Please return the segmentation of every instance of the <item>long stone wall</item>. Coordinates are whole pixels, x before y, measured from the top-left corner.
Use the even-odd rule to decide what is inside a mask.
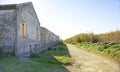
[[[49,47],[59,42],[59,37],[47,29],[43,27],[40,27],[40,41],[41,47],[41,51],[48,49],[48,47]]]

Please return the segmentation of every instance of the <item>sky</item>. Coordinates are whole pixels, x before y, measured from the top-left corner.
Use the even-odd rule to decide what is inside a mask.
[[[0,0],[0,4],[9,4],[20,3],[27,2],[31,1],[33,3],[34,7],[39,19],[41,26],[45,27],[51,31],[59,36],[60,36],[60,38],[64,39],[68,38],[77,34],[84,33],[91,33],[91,32],[96,34],[109,32],[113,31],[120,30],[120,0]]]

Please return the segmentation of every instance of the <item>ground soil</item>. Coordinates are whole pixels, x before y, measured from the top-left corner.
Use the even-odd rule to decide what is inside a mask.
[[[80,49],[75,46],[71,45],[68,44],[67,46],[70,54],[73,59],[74,57],[74,61],[75,60],[73,64],[71,65],[66,66],[66,69],[71,72],[120,72],[120,65],[118,63],[111,60],[107,58],[100,56],[96,54],[91,53]]]

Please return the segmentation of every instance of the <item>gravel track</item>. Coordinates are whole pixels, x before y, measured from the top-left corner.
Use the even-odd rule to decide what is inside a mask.
[[[75,62],[71,65],[66,66],[66,69],[70,71],[71,72],[120,72],[120,65],[119,67],[118,63],[112,61],[112,60],[105,58],[101,56],[99,56],[95,54],[88,52],[87,52],[76,47],[72,45],[68,44],[67,46],[70,54],[73,59],[74,57]]]

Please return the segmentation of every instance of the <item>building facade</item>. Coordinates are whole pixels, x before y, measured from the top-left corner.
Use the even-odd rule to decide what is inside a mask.
[[[47,29],[40,26],[40,23],[37,16],[33,6],[31,2],[27,2],[29,3],[16,4],[10,5],[0,5],[0,23],[1,45],[3,49],[4,52],[7,53],[15,53],[15,55],[20,56],[29,56],[31,53],[40,52],[47,49],[48,47],[53,45],[59,42],[59,37]]]

